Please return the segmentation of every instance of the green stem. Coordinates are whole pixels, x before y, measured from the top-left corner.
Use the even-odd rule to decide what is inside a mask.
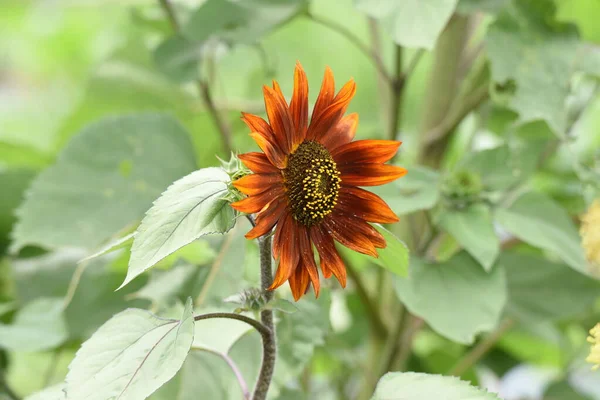
[[[401,111],[402,97],[404,82],[402,71],[402,64],[403,50],[401,46],[397,45],[395,47],[394,78],[392,86],[392,100],[390,103],[390,115],[388,131],[388,138],[393,141],[397,136],[398,130],[401,125]]]
[[[356,288],[357,293],[362,303],[366,309],[366,314],[370,321],[370,324],[373,329],[376,336],[381,339],[385,339],[387,335],[387,328],[383,320],[376,304],[368,292],[359,274],[345,258],[344,261],[349,278],[352,280]]]

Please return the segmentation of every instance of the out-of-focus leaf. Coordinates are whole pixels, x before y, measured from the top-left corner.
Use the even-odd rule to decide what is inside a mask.
[[[287,300],[283,299],[275,299],[268,303],[266,308],[269,309],[280,311],[284,313],[290,314],[298,311],[298,308],[291,302]]]
[[[168,320],[157,317],[144,310],[128,309],[116,315],[101,327],[79,350],[69,368],[66,380],[67,399],[80,400],[105,400],[109,398],[125,398],[133,400],[142,400],[146,398],[174,376],[184,363],[193,341],[194,333],[194,322],[191,298],[187,300],[181,320]]]
[[[495,233],[489,210],[486,206],[479,204],[475,204],[464,210],[446,210],[441,213],[439,223],[442,228],[453,236],[465,249],[470,254],[479,262],[486,271],[491,270],[500,251],[500,242]]]
[[[429,209],[435,206],[440,197],[439,186],[439,175],[437,172],[421,166],[415,166],[413,167],[408,167],[408,172],[406,176],[387,185],[375,187],[370,190],[382,197],[395,213],[400,215],[410,213],[415,211]]]
[[[454,341],[467,344],[472,343],[478,333],[489,331],[495,328],[498,323],[507,298],[504,269],[497,267],[487,274],[466,252],[462,252],[445,262],[434,265],[412,257],[409,277],[396,279],[395,283],[396,293],[410,312],[424,319],[439,334]]]
[[[581,0],[577,1],[561,0],[556,1],[557,7],[557,19],[566,22],[570,22],[576,24],[583,38],[596,43],[600,43],[600,26],[596,23],[600,18],[600,3],[594,0]]]
[[[175,251],[204,235],[227,232],[234,226],[236,213],[225,198],[228,192],[229,176],[222,168],[206,168],[194,172],[175,182],[157,199],[147,213],[137,231],[132,248],[127,276],[121,287],[125,285],[161,260]]]
[[[487,392],[486,390],[474,387],[456,377],[409,372],[402,373],[396,372],[390,372],[383,376],[378,383],[374,394],[371,400],[406,399],[417,399],[472,400],[501,400],[495,394]]]
[[[600,286],[599,282],[574,271],[566,265],[554,263],[535,255],[507,252],[500,256],[499,262],[506,269],[509,297],[507,312],[525,322],[538,321],[552,321],[575,316],[592,307],[597,298],[600,291]]]
[[[459,0],[457,7],[457,12],[467,14],[479,12],[481,11],[494,14],[498,12],[504,8],[511,0]]]
[[[546,121],[553,131],[562,138],[567,127],[567,112],[565,104],[569,91],[569,85],[572,74],[577,71],[579,59],[585,59],[585,54],[580,54],[580,44],[576,30],[572,25],[558,23],[554,18],[555,10],[554,2],[547,0],[538,1],[513,1],[498,17],[489,29],[486,40],[488,53],[491,63],[492,78],[496,83],[497,98],[504,97],[510,108],[519,113],[519,122],[542,120]]]
[[[132,294],[131,297],[151,300],[154,305],[166,305],[171,300],[175,299],[188,280],[197,272],[196,266],[185,263],[181,263],[166,271],[156,270],[151,274],[148,283],[138,291]]]
[[[22,169],[10,170],[12,169],[3,170],[0,166],[0,187],[2,191],[0,198],[0,255],[8,247],[9,235],[16,220],[14,212],[22,201],[25,190],[29,185],[34,176],[34,171]]]
[[[170,183],[194,169],[195,165],[194,155],[190,150],[191,143],[184,129],[171,117],[158,114],[138,114],[104,119],[87,127],[69,143],[59,156],[57,163],[40,174],[34,181],[17,213],[19,220],[13,233],[12,251],[16,251],[25,245],[31,244],[49,248],[69,246],[96,247],[112,235],[140,218],[151,203]]]
[[[173,80],[180,83],[190,81],[198,78],[199,68],[199,64],[202,54],[202,48],[201,44],[194,43],[181,35],[175,35],[166,39],[158,46],[154,52],[154,59],[159,69],[167,76]]]
[[[546,390],[543,396],[544,400],[593,400],[592,397],[586,396],[578,392],[572,387],[570,385],[568,381],[562,381],[560,382],[556,382],[550,385]]]
[[[227,354],[231,348],[238,340],[253,328],[244,322],[231,319],[221,318],[202,320],[195,323],[195,332],[193,347],[205,347],[222,353]],[[221,312],[229,310],[213,308],[203,308],[201,313],[205,314],[213,312]]]
[[[355,0],[356,7],[361,11],[380,20],[380,24],[388,31],[395,43],[406,47],[417,48],[433,49],[438,37],[449,20],[457,4],[457,0],[407,0],[400,2],[393,0]]]
[[[191,243],[181,248],[160,261],[155,265],[159,268],[163,268],[167,269],[173,267],[177,261],[182,261],[196,265],[204,265],[214,260],[216,253],[207,241],[201,240],[196,240]]]
[[[25,400],[66,400],[66,395],[64,391],[64,384],[61,383],[47,388],[41,391],[35,393],[25,398]]]
[[[581,240],[576,228],[566,211],[552,200],[541,193],[527,192],[520,196],[507,208],[496,209],[496,220],[507,230],[519,239],[538,247],[553,252],[570,266],[583,274],[592,275],[592,271],[588,270],[587,264],[581,244]]]
[[[135,231],[131,233],[126,235],[120,238],[110,242],[94,253],[82,259],[80,262],[85,262],[101,256],[113,251],[114,251],[127,246],[133,243],[133,239],[135,235]]]
[[[0,347],[16,351],[39,351],[54,348],[63,343],[68,337],[68,333],[63,310],[64,303],[63,299],[51,298],[39,298],[27,304],[15,314],[14,319],[10,325],[0,324]]]
[[[409,251],[405,243],[400,240],[391,232],[377,224],[374,226],[380,234],[382,234],[386,241],[386,247],[382,249],[377,250],[379,257],[371,260],[375,263],[399,276],[405,277],[408,273],[409,263]]]

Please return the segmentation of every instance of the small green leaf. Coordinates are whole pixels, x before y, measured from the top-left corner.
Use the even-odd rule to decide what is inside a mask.
[[[289,314],[294,313],[298,311],[298,308],[291,302],[287,300],[278,298],[273,300],[267,304],[266,308],[269,309],[276,310]]]
[[[588,269],[581,243],[581,239],[575,226],[566,211],[552,200],[541,193],[527,192],[522,195],[507,208],[496,210],[496,220],[507,230],[518,238],[530,244],[554,253],[574,269],[582,273],[592,276],[592,272]]]
[[[382,197],[394,212],[399,215],[407,214],[416,211],[430,209],[434,207],[438,201],[440,196],[439,185],[439,175],[437,172],[421,166],[408,167],[408,174],[402,178],[387,185],[371,188],[372,191]]]
[[[457,4],[457,0],[405,0],[401,2],[394,0],[355,0],[356,8],[372,17],[379,19],[381,25],[388,31],[395,43],[410,48],[418,48],[433,49],[439,36],[449,20]]]
[[[456,377],[409,372],[404,373],[394,372],[390,372],[383,376],[378,383],[374,394],[371,400],[379,400],[402,399],[411,400],[415,399],[432,400],[437,399],[442,400],[501,400],[496,395],[479,388],[474,387]]]
[[[15,351],[40,351],[55,348],[64,342],[68,336],[67,327],[63,312],[64,300],[59,298],[39,298],[27,304],[20,310],[16,314],[11,325],[0,324],[0,347]]]
[[[205,168],[192,173],[174,183],[155,201],[153,206],[147,213],[137,231],[132,248],[127,276],[120,288],[170,254],[204,235],[228,232],[235,223],[235,212],[223,197],[228,193],[229,175],[220,168]]]
[[[175,35],[166,39],[158,46],[154,52],[154,59],[159,69],[167,76],[176,82],[183,83],[197,79],[199,75],[199,65],[202,55],[202,47],[201,43],[194,43],[181,35]]]
[[[405,277],[408,273],[409,261],[409,251],[406,245],[392,233],[380,225],[376,224],[373,226],[382,234],[386,241],[386,247],[378,250],[379,257],[372,259],[375,263],[399,276]]]
[[[498,325],[507,297],[505,272],[497,266],[488,274],[464,251],[445,262],[434,265],[412,257],[409,277],[395,280],[396,293],[411,313],[421,317],[439,334],[457,342],[467,344],[472,343],[478,333],[490,331]]]
[[[172,182],[195,168],[195,161],[191,143],[187,133],[176,120],[169,116],[148,113],[106,118],[88,126],[72,139],[59,156],[57,162],[36,177],[27,193],[26,198],[17,211],[18,221],[13,232],[13,241],[11,251],[15,252],[26,245],[37,245],[47,248],[72,247],[96,248],[117,232],[139,220],[155,198]],[[124,175],[121,167],[124,162],[132,164],[129,173]]]
[[[500,242],[495,233],[489,210],[486,206],[479,204],[475,204],[464,210],[445,210],[441,213],[439,221],[440,227],[453,236],[483,267],[487,271],[491,270],[500,251]]]
[[[121,398],[131,400],[144,400],[177,373],[186,359],[194,338],[194,320],[192,312],[192,300],[188,299],[180,320],[172,320],[159,318],[146,311],[138,309],[128,309],[116,315],[107,322],[80,348],[70,366],[66,379],[67,400],[105,400],[111,398]]]

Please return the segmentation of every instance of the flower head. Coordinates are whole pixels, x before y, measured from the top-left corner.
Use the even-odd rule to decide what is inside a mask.
[[[590,330],[590,336],[586,339],[592,344],[589,356],[585,360],[590,363],[595,364],[592,368],[595,370],[600,368],[600,322],[595,327]]]
[[[343,116],[356,90],[355,81],[349,80],[336,95],[332,71],[328,67],[309,122],[308,117],[308,80],[299,62],[294,72],[294,90],[289,106],[276,81],[272,87],[263,87],[268,123],[258,116],[243,113],[242,119],[251,130],[251,135],[263,151],[243,154],[238,157],[253,173],[234,182],[234,186],[248,197],[231,205],[236,209],[246,213],[257,213],[256,226],[245,235],[250,239],[264,235],[276,227],[273,243],[273,257],[279,261],[276,275],[270,289],[275,289],[288,280],[295,299],[299,299],[312,284],[317,297],[320,289],[319,276],[313,250],[313,244],[319,255],[321,271],[327,279],[333,274],[344,288],[346,283],[346,272],[344,264],[334,245],[334,240],[355,251],[377,257],[376,248],[385,248],[386,242],[382,235],[368,223],[397,223],[398,218],[380,197],[357,187],[383,185],[403,176],[407,171],[400,167],[384,164],[394,156],[401,142],[384,140],[365,140],[353,141],[358,123],[358,114]]]

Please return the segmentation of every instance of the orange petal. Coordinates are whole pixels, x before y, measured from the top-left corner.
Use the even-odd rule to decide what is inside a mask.
[[[382,185],[393,181],[403,176],[407,173],[407,170],[403,168],[391,165],[383,164],[371,164],[353,163],[349,164],[339,165],[338,168],[343,185],[350,186],[373,186]]]
[[[233,182],[234,187],[241,191],[244,194],[253,196],[261,193],[271,188],[275,185],[283,185],[281,173],[277,173],[275,174],[253,174],[247,175]]]
[[[335,213],[331,218],[339,225],[347,227],[348,231],[364,236],[369,239],[375,248],[385,248],[387,245],[384,237],[374,228],[370,224],[363,220],[350,215],[344,214],[337,209]]]
[[[262,133],[258,132],[253,132],[249,134],[256,142],[266,155],[273,165],[280,169],[285,168],[286,164],[286,160],[285,156],[278,146],[267,139]]]
[[[273,141],[275,140],[275,136],[271,127],[264,119],[256,115],[251,114],[242,112],[242,116],[241,118],[244,122],[250,129],[253,132],[259,132],[263,134],[268,140]]]
[[[356,85],[353,79],[350,79],[342,88],[333,100],[331,104],[317,117],[312,119],[306,137],[310,139],[322,140],[335,125],[339,122],[346,110],[356,91]]]
[[[267,86],[263,86],[263,90],[266,110],[271,127],[277,138],[277,142],[281,147],[285,154],[289,154],[291,151],[293,131],[293,124],[290,112],[286,102],[282,95],[275,90]]]
[[[282,217],[287,207],[287,200],[283,198],[278,198],[270,203],[265,207],[262,210],[256,219],[256,225],[244,236],[248,239],[253,239],[262,236],[271,231],[271,230],[278,222]]]
[[[333,218],[327,217],[323,223],[324,227],[329,231],[334,239],[350,249],[360,253],[369,255],[377,258],[378,254],[371,240],[366,236],[356,231],[356,228],[354,224],[348,224],[346,220],[342,223]]]
[[[280,86],[277,81],[273,80],[272,83],[273,89],[281,98],[287,107],[287,103],[280,87]]]
[[[341,187],[336,209],[348,215],[352,215],[370,222],[381,223],[391,223],[398,222],[399,219],[386,203],[378,195],[356,187]]]
[[[320,226],[313,226],[310,230],[310,238],[319,252],[321,269],[325,278],[331,277],[332,272],[340,283],[342,287],[346,287],[346,271],[345,266],[335,247],[333,240],[328,234],[324,233]]]
[[[242,200],[232,203],[231,206],[235,209],[241,212],[250,214],[258,212],[263,209],[266,205],[284,195],[284,189],[282,185],[277,185],[271,189],[259,194],[255,196],[248,197]]]
[[[325,70],[325,73],[317,100],[313,109],[311,120],[314,121],[319,117],[332,102],[334,98],[335,92],[335,86],[333,73],[331,69],[327,66]],[[309,139],[314,139],[314,137],[309,137]]]
[[[304,139],[308,123],[308,81],[305,73],[300,63],[297,62],[294,74],[294,89],[290,105],[290,111],[294,125],[294,134],[292,142],[293,148],[299,145]]]
[[[299,249],[301,256],[302,264],[301,262],[301,267],[307,270],[309,276],[315,291],[315,295],[318,299],[320,288],[320,284],[318,272],[314,257],[314,254],[311,242],[309,236],[308,228],[302,227],[298,235],[298,239]]]
[[[292,216],[288,212],[282,225],[277,227],[277,231],[282,230],[280,236],[280,253],[277,257],[280,261],[277,273],[273,282],[269,289],[270,290],[274,289],[282,285],[290,276],[294,269],[298,265],[300,258],[298,250],[297,233],[298,228]]]
[[[256,152],[250,152],[243,154],[239,154],[238,157],[243,163],[243,164],[253,172],[259,174],[267,174],[278,173],[279,169],[272,164],[264,153]]]
[[[327,132],[321,139],[321,143],[331,152],[337,148],[352,141],[354,139],[356,131],[358,125],[359,117],[357,113],[351,113],[341,118],[334,127]]]
[[[296,302],[306,293],[310,284],[309,275],[306,269],[299,265],[289,279],[289,284],[294,298]]]
[[[402,142],[386,140],[358,140],[341,146],[334,150],[331,154],[337,165],[353,163],[384,163],[390,160],[396,154],[398,149]]]

